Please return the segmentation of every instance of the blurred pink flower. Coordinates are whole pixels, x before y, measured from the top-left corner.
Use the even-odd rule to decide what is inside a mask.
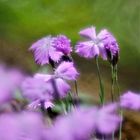
[[[61,79],[72,80],[76,80],[79,74],[74,66],[75,65],[71,62],[62,62],[57,68],[55,71],[55,76],[58,77],[56,76],[63,78]]]
[[[118,108],[117,104],[113,103],[115,104],[111,104],[104,106],[96,111],[95,110],[95,114],[94,118],[95,122],[94,126],[96,131],[102,134],[108,135],[111,134],[116,131],[121,121],[122,121],[120,116],[117,114],[117,110]]]
[[[62,116],[58,118],[57,119],[54,124],[51,128],[47,130],[46,136],[48,140],[81,140],[89,140],[93,131],[93,123],[94,121],[91,110],[87,109],[83,109],[79,108],[80,109],[77,109],[68,114],[69,115]]]
[[[21,112],[23,113],[15,114],[2,114],[0,117],[0,140],[43,140],[45,128],[42,121],[42,117],[40,115],[36,113],[26,112]]]
[[[0,69],[0,104],[6,103],[7,102],[11,100],[15,95],[15,92],[18,88],[19,89],[21,83],[24,78],[24,75],[18,70],[14,68],[15,69],[9,69],[5,66],[2,66],[1,64]]]
[[[78,73],[74,66],[72,62],[62,62],[56,69],[54,72],[54,75],[40,74],[39,73],[35,75],[35,78],[39,79],[43,79],[46,83],[47,81],[47,86],[50,93],[55,94],[56,91],[58,95],[59,94],[60,99],[61,98],[65,97],[70,90],[70,86],[69,85],[66,81],[67,80],[76,80],[76,79],[78,75]]]
[[[116,111],[117,107],[115,104],[111,104],[101,108],[96,107],[88,108],[77,108],[70,113],[64,116],[59,117],[51,128],[49,129],[48,130],[46,134],[47,135],[47,139],[52,140],[76,140],[90,140],[92,136],[98,132],[103,135],[108,135],[112,136],[112,133],[116,131],[118,127],[121,120]]]
[[[40,105],[41,107],[41,101],[44,101],[44,105],[46,106],[43,106],[47,109],[49,106],[48,102],[49,103],[51,103],[51,101],[53,98],[53,94],[52,90],[50,93],[50,87],[49,89],[48,83],[43,80],[39,78],[33,78],[29,77],[25,79],[22,84],[21,89],[22,87],[22,92],[23,96],[31,101],[31,103],[27,106],[30,108],[35,109],[39,107]]]
[[[136,110],[140,110],[140,95],[136,93],[129,91],[125,93],[120,97],[120,105],[122,108],[126,108]]]

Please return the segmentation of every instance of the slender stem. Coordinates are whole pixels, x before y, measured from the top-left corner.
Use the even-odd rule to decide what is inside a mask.
[[[115,73],[114,68],[111,64],[111,99],[113,103],[114,101],[114,96],[115,92],[114,94],[115,88]]]
[[[115,67],[115,80],[117,87],[118,93],[118,97],[120,97],[120,89],[118,79],[118,75],[117,64]],[[119,140],[123,139],[122,138],[122,120],[121,122],[119,128]],[[120,113],[121,119],[123,119],[123,111],[121,107],[120,109]]]
[[[78,90],[77,81],[76,80],[74,81],[75,87],[75,92],[78,97]]]
[[[105,140],[104,136],[103,135],[102,140]]]
[[[74,106],[80,105],[79,104],[79,99],[78,94],[79,96],[78,91],[78,87],[76,79],[74,82],[75,90],[73,97],[73,99],[74,103],[73,101]]]
[[[61,103],[61,104],[64,114],[67,114],[67,109],[65,104],[62,100]]]
[[[115,92],[115,70],[113,65],[111,65],[111,96],[112,104],[114,102]],[[115,135],[114,137],[114,131],[112,134],[112,140],[114,140]]]
[[[100,98],[100,101],[103,106],[104,102],[104,88],[101,76],[99,65],[98,61],[98,57],[95,57],[97,69],[99,81],[100,86],[100,90],[99,94]]]
[[[122,120],[121,121],[119,128],[119,140],[123,139],[122,138],[122,125],[123,115],[123,111],[120,107],[120,115]]]
[[[46,101],[42,100],[40,101],[41,107],[41,111],[44,116],[46,116],[46,115],[45,102]]]
[[[114,131],[112,134],[112,140],[114,140]]]
[[[115,73],[115,81],[117,86],[118,94],[118,98],[120,95],[120,89],[118,79],[118,71],[117,64],[114,69]]]

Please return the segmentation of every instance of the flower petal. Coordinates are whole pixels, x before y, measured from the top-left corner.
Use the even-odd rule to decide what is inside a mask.
[[[50,47],[49,51],[49,55],[51,59],[55,62],[58,62],[62,56],[63,54],[63,53],[59,51],[55,48],[54,47]]]
[[[54,104],[53,103],[49,101],[45,101],[44,105],[46,109],[51,108],[55,107],[54,106]]]
[[[80,35],[89,39],[95,39],[96,37],[96,32],[95,27],[92,26],[92,27],[87,28],[80,31],[79,33]]]
[[[34,75],[34,78],[41,79],[45,81],[46,82],[52,79],[53,77],[53,75],[45,74],[38,73]]]
[[[56,85],[60,98],[62,98],[66,96],[70,90],[71,89],[69,84],[65,81],[60,78],[58,78],[55,80],[56,84]]]
[[[48,64],[49,62],[49,49],[51,46],[52,37],[50,36],[46,36],[48,37],[45,37],[35,42],[29,49],[30,50],[34,52],[35,61],[39,64],[44,65],[44,64]]]
[[[87,41],[83,42],[79,42],[76,46],[76,53],[77,53],[81,56],[85,57],[86,58],[94,58],[94,57],[99,55],[99,49],[97,45],[93,45],[95,44],[91,41]]]
[[[55,75],[64,79],[69,80],[76,80],[76,79],[78,75],[78,73],[75,67],[74,68],[74,64],[71,62],[62,62],[57,68],[55,71]]]
[[[104,43],[100,43],[99,48],[100,54],[103,59],[103,60],[107,60],[107,55],[106,50],[103,44]]]
[[[135,110],[140,110],[140,95],[130,91],[128,91],[128,92],[121,96],[120,99],[120,103],[121,107]]]
[[[70,39],[69,39],[64,35],[58,35],[56,38],[55,36],[53,40],[52,44],[53,42],[53,47],[57,49],[59,51],[66,55],[69,55],[72,50],[71,46],[71,42]]]
[[[98,33],[97,38],[101,40],[102,41],[106,39],[111,35],[108,31],[109,30],[104,29],[102,30]]]

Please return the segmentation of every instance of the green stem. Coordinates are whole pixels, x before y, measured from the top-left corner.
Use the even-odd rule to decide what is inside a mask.
[[[112,134],[112,140],[114,140],[114,131]]]
[[[120,89],[118,79],[118,72],[117,68],[118,70],[117,66],[117,64],[114,69],[115,73],[115,80],[117,87],[118,93],[118,97],[120,97]]]
[[[120,89],[118,79],[118,75],[117,64],[115,67],[115,81],[117,86],[118,94],[118,99],[120,96]],[[122,123],[121,121],[119,128],[119,140],[123,139],[122,138]],[[122,120],[123,118],[123,111],[121,107],[120,109],[120,114]]]
[[[115,88],[115,73],[114,68],[111,64],[111,79],[112,77],[111,82],[111,99],[113,103],[114,101],[114,96],[115,92],[114,94]]]
[[[76,80],[74,81],[75,87],[76,96],[78,96],[78,90],[77,81]]]
[[[113,65],[111,65],[111,98],[112,104],[114,102],[115,92],[115,70]],[[115,135],[114,137],[114,131],[112,134],[112,140],[114,140]]]
[[[62,100],[61,103],[61,104],[64,114],[67,114],[67,109],[65,104]]]
[[[99,65],[98,61],[98,57],[95,57],[97,69],[98,76],[99,80],[100,90],[99,94],[100,98],[100,101],[103,106],[104,102],[104,88],[101,76]]]
[[[123,115],[123,111],[120,107],[120,115],[122,120],[121,121],[119,128],[119,140],[123,139],[122,138],[122,125]]]

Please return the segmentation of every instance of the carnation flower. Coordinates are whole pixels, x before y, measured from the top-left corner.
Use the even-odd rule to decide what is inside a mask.
[[[125,94],[120,97],[120,105],[122,108],[126,108],[134,110],[140,110],[140,95],[136,93],[129,91],[125,93],[123,93]]]
[[[111,64],[116,65],[118,61],[119,57],[119,47],[116,40],[114,36],[110,33],[107,34],[108,33],[103,33],[103,35],[106,34],[106,38],[106,39],[103,40],[105,49],[106,50],[106,54],[108,59]]]
[[[50,129],[49,128],[46,134],[47,138],[47,139],[52,140],[60,140],[58,139],[65,140],[90,140],[92,136],[98,132],[103,135],[108,135],[112,136],[112,133],[116,131],[118,127],[121,120],[119,116],[117,115],[116,110],[116,105],[112,104],[101,108],[96,107],[88,108],[77,108],[70,113],[64,116],[59,117],[54,124]]]
[[[60,78],[56,78],[53,74],[50,79],[48,79],[48,75],[46,74],[36,74],[35,77],[37,79],[39,79],[45,82],[47,86],[46,85],[47,90],[47,94],[48,92],[50,96],[51,94],[52,99],[57,98],[61,98],[65,97],[70,90],[70,87],[68,83],[64,80]]]
[[[56,38],[55,36],[52,43],[54,48],[55,48],[59,51],[63,53],[65,55],[69,55],[72,50],[71,46],[70,42],[71,43],[70,39],[69,39],[64,35],[58,35]]]
[[[35,78],[44,80],[47,84],[47,87],[50,93],[51,93],[55,96],[59,96],[61,98],[65,97],[70,90],[70,85],[65,81],[68,80],[76,80],[76,79],[78,75],[78,73],[74,66],[72,62],[62,62],[56,69],[54,73],[54,75],[40,74],[39,73],[35,75]],[[57,94],[59,95],[56,95]]]
[[[50,59],[55,62],[58,62],[62,56],[63,54],[63,53],[59,51],[55,48],[54,48],[52,44],[53,38],[54,37],[48,36],[46,37],[45,37],[39,40],[32,45],[29,50],[33,51],[34,53],[35,60],[38,64],[45,65],[43,64],[48,64],[50,63]]]
[[[4,66],[0,66],[0,104],[6,103],[11,100],[14,96],[15,91],[18,89],[21,83],[24,78],[23,74],[19,71],[16,69],[8,69]]]
[[[89,28],[83,29],[79,34],[84,37],[88,39],[87,41],[81,41],[77,43],[76,47],[76,51],[79,55],[84,57],[87,58],[93,58],[97,56],[101,55],[101,57],[105,60],[109,57],[109,53],[114,57],[118,55],[118,45],[115,39],[111,33],[109,33],[106,29],[102,30],[97,34],[96,33],[95,27],[91,27]],[[111,61],[115,58],[110,57]]]
[[[28,107],[34,109],[35,109],[40,106],[41,106],[41,101],[44,101],[44,106],[47,110],[48,107],[53,107],[53,104],[50,102],[53,98],[53,94],[52,90],[50,93],[50,87],[49,89],[48,83],[41,79],[37,78],[36,78],[29,77],[25,79],[22,84],[21,89],[22,87],[22,92],[23,96],[31,101],[31,102]],[[50,106],[48,105],[49,103],[50,105]]]
[[[55,75],[64,79],[69,80],[76,80],[78,75],[79,75],[79,74],[75,68],[73,63],[71,62],[62,62],[57,68],[55,71]]]
[[[65,81],[68,80],[76,80],[78,73],[74,67],[73,63],[71,62],[62,62],[56,69],[54,73],[54,75],[42,74],[39,73],[34,76],[33,78],[31,77],[26,78],[23,82],[21,87],[24,97],[25,97],[31,101],[31,104],[29,104],[29,107],[34,108],[38,108],[36,107],[41,106],[41,103],[43,100],[45,108],[52,107],[53,107],[53,104],[50,102],[54,99],[59,98],[64,98],[70,90],[70,85]]]
[[[83,109],[79,108],[75,110],[67,115],[59,117],[55,122],[53,126],[49,129],[47,130],[46,137],[49,140],[68,140],[89,140],[93,131],[93,124],[94,120],[92,114],[92,112],[88,109]]]
[[[119,115],[118,117],[117,110],[117,105],[115,104],[110,104],[105,106],[104,106],[96,111],[95,110],[95,114],[94,118],[95,122],[94,126],[96,131],[102,134],[109,135],[116,131],[121,121],[121,119]]]
[[[45,128],[43,124],[42,119],[40,115],[36,113],[26,112],[22,112],[24,113],[14,114],[2,114],[0,117],[0,139],[3,140],[30,140],[39,140],[44,139],[44,132]]]

